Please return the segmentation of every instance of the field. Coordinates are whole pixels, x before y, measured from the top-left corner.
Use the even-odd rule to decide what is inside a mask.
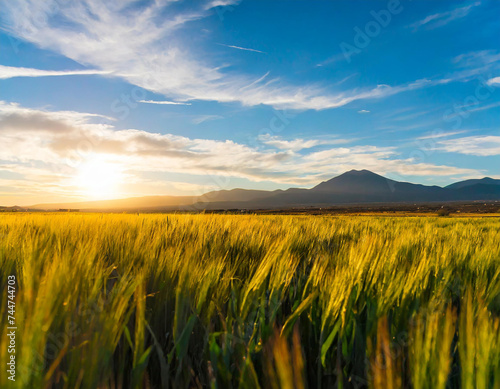
[[[231,388],[401,388],[500,388],[500,218],[489,218],[245,215],[4,214],[0,218],[0,256],[2,295],[0,318],[3,333],[0,343],[0,388]],[[8,275],[15,275],[16,382],[8,381],[5,367],[10,358],[8,331]]]

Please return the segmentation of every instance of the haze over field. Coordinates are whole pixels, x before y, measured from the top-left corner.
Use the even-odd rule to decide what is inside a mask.
[[[284,191],[280,190],[270,191],[237,189],[208,192],[200,196],[151,196],[113,200],[67,203],[55,203],[31,205],[27,209],[48,210],[70,209],[87,210],[126,210],[161,211],[184,210],[190,211],[197,210],[218,210],[239,209],[244,210],[289,208],[293,207],[330,206],[342,204],[371,204],[384,203],[389,204],[460,201],[496,200],[500,199],[500,180],[489,178],[462,181],[450,185],[444,188],[436,186],[428,186],[390,180],[367,170],[353,170],[321,183],[310,189],[291,188]]]
[[[61,1],[0,1],[0,206],[64,203],[149,196],[199,196],[207,192],[233,189],[272,190],[295,188],[311,188],[346,171],[367,169],[394,180],[442,186],[467,179],[500,178],[500,144],[499,127],[500,99],[499,2],[493,0],[475,1],[337,1],[333,2],[281,1],[134,1],[106,2],[95,0]]]

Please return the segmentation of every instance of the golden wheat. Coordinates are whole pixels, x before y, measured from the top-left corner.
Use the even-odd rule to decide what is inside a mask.
[[[500,218],[466,218],[203,215],[45,214],[3,214],[0,219],[0,260],[3,294],[0,310],[2,329],[7,327],[7,276],[16,275],[17,367],[16,382],[8,382],[6,373],[0,376],[0,386],[18,388],[92,388],[284,387],[350,387],[479,388],[500,387]],[[7,337],[0,339],[0,360],[3,367],[8,362]]]

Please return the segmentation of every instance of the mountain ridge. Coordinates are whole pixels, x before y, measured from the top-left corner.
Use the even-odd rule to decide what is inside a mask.
[[[321,183],[309,189],[297,188],[270,191],[235,188],[229,190],[211,191],[198,196],[147,196],[110,200],[103,200],[79,202],[38,204],[24,208],[46,210],[69,209],[94,210],[105,209],[122,209],[127,210],[138,209],[193,210],[213,209],[217,207],[221,209],[255,209],[259,208],[268,209],[295,206],[323,206],[354,203],[390,203],[448,201],[500,200],[500,181],[487,177],[479,179],[460,181],[445,187],[424,185],[398,181],[390,179],[376,173],[365,169],[349,171]]]
[[[500,185],[500,180],[491,178],[489,177],[485,177],[481,179],[471,179],[458,182],[449,185],[444,188],[456,189],[465,188],[463,187],[472,186],[477,184],[496,185]]]

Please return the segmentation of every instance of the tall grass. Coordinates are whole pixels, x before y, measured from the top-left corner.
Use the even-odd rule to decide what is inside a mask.
[[[17,372],[15,384],[0,374],[0,388],[190,388],[194,387],[289,388],[394,388],[403,387],[426,388],[500,388],[500,218],[483,219],[217,215],[5,214],[0,217],[0,258],[2,290],[6,291],[7,275],[17,275]],[[1,293],[0,324],[7,328],[7,292]],[[5,367],[8,359],[6,336],[0,339],[0,363]]]

